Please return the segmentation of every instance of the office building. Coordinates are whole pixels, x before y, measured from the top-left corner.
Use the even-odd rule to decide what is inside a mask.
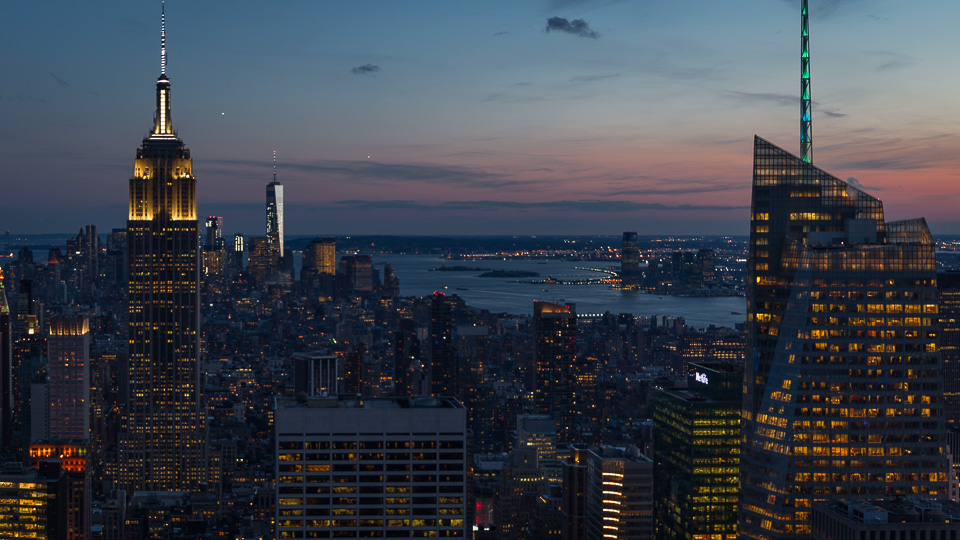
[[[311,396],[335,396],[339,393],[338,370],[339,357],[333,354],[329,354],[324,351],[313,351],[293,354],[295,391],[297,395]]]
[[[375,281],[374,276],[375,269],[373,267],[372,260],[369,255],[354,255],[340,257],[337,275],[339,282],[341,292],[345,295],[362,295],[374,291],[374,285]]]
[[[323,237],[320,245],[319,272],[322,274],[331,275],[335,275],[336,271],[336,237]]]
[[[266,235],[267,241],[277,260],[284,255],[284,234],[283,185],[277,181],[276,150],[273,155],[274,159],[273,179],[266,187]]]
[[[934,500],[917,496],[883,500],[836,499],[814,503],[811,540],[942,540],[960,538],[960,504],[947,500]]]
[[[430,379],[431,394],[435,396],[459,396],[460,384],[459,362],[454,352],[452,315],[450,302],[444,293],[436,292],[431,296],[430,345]]]
[[[0,451],[5,451],[13,446],[12,420],[13,402],[14,395],[12,386],[14,377],[13,366],[13,330],[11,314],[5,291],[2,268],[0,268]]]
[[[6,463],[0,475],[0,500],[5,501],[0,507],[0,538],[35,538],[39,539],[56,538],[57,527],[59,514],[56,504],[56,477],[51,485],[47,477],[34,470],[22,468],[18,463]]]
[[[522,414],[517,416],[517,446],[523,448],[534,448],[537,452],[537,463],[547,480],[554,483],[560,483],[560,478],[558,462],[556,421],[547,415],[538,415]]]
[[[635,289],[639,288],[641,281],[641,276],[639,264],[639,251],[637,233],[629,231],[623,233],[620,255],[620,269],[621,287],[625,289]]]
[[[586,455],[588,451],[587,447],[583,445],[569,445],[569,456],[561,462],[562,488],[562,499],[561,510],[564,522],[562,530],[562,540],[582,540],[585,536],[586,514],[586,480],[587,476]]]
[[[128,243],[129,398],[119,440],[119,484],[129,492],[140,490],[196,490],[205,477],[204,418],[200,410],[198,356],[200,315],[199,310],[200,253],[196,198],[196,180],[192,173],[192,155],[174,130],[171,117],[171,85],[166,73],[166,48],[162,14],[161,33],[161,72],[156,85],[156,108],[153,128],[137,151],[130,187],[127,239]]]
[[[234,235],[233,252],[233,259],[232,263],[234,267],[239,269],[243,268],[243,255],[245,248],[244,237],[242,234],[238,233]]]
[[[393,342],[394,354],[394,395],[401,396],[414,396],[422,393],[422,370],[421,343],[417,333],[417,327],[414,320],[407,318],[399,319]]]
[[[268,237],[252,237],[248,239],[249,248],[248,265],[248,271],[256,284],[262,284],[268,277],[272,276],[278,272],[280,267],[280,261],[277,254],[269,241]]]
[[[225,246],[225,242],[222,235],[223,223],[223,218],[216,216],[209,216],[206,220],[206,240],[204,244],[203,255],[204,275],[216,275],[222,273],[227,265],[227,255]]]
[[[90,341],[89,320],[85,317],[55,317],[50,320],[47,340],[48,354],[48,377],[49,429],[48,436],[51,440],[66,441],[87,441],[90,437]]]
[[[944,416],[947,423],[952,426],[960,426],[960,272],[946,272],[937,274],[937,282],[939,297],[939,305],[940,341],[939,350],[942,364],[944,384]],[[955,453],[960,448],[954,448]]]
[[[688,382],[684,386],[655,388],[653,400],[654,434],[654,515],[657,526],[656,536],[658,540],[707,539],[720,540],[736,540],[737,511],[739,474],[740,424],[743,370],[730,364],[712,363],[690,363]]]
[[[573,388],[577,333],[575,304],[561,305],[546,302],[534,301],[534,337],[536,372],[535,377],[534,408],[536,413],[550,415],[557,423],[557,441],[561,443],[572,442],[578,410],[577,398]]]
[[[333,275],[336,273],[336,246],[334,237],[324,237],[321,239],[314,238],[304,250],[302,260],[301,275],[302,279],[306,279],[306,276]]]
[[[371,399],[335,398],[277,399],[275,414],[276,450],[276,538],[359,537],[372,538],[423,536],[464,538],[466,533],[465,410],[456,400],[427,397]]]
[[[886,223],[881,201],[758,137],[755,141],[748,289],[747,346],[744,383],[740,534],[750,538],[799,538],[810,533],[811,508],[815,501],[849,496],[872,497],[920,494],[936,497],[947,493],[947,464],[944,452],[943,381],[937,346],[938,315],[934,244],[924,219]]]
[[[634,447],[621,447],[601,446],[586,450],[586,507],[585,540],[652,540],[654,536],[653,502],[653,462]]]
[[[516,446],[511,452],[499,474],[496,494],[494,499],[493,518],[503,540],[519,540],[531,534],[532,523],[539,499],[548,490],[548,481],[538,463],[536,448]]]

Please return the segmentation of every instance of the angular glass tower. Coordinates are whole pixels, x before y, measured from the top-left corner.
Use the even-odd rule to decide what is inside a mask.
[[[128,240],[129,392],[127,408],[120,435],[119,485],[130,493],[134,490],[196,490],[205,479],[203,433],[204,420],[199,407],[199,315],[200,243],[196,207],[196,180],[192,173],[192,156],[172,128],[170,83],[165,73],[166,55],[162,37],[162,71],[156,85],[156,110],[153,129],[138,148],[129,195]]]
[[[811,503],[830,498],[946,493],[947,464],[944,452],[943,384],[937,346],[937,293],[933,241],[924,219],[885,223],[881,201],[758,137],[755,141],[748,289],[747,356],[744,377],[739,534],[748,538],[799,538],[810,533]]]
[[[284,248],[283,202],[283,185],[276,180],[275,174],[273,181],[266,186],[266,234],[268,243],[277,257],[283,256]]]

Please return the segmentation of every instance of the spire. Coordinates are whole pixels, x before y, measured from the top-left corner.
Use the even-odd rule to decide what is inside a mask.
[[[161,77],[165,79],[166,73],[166,64],[165,31],[165,9],[164,0],[161,0]]]
[[[809,34],[808,11],[808,0],[801,0],[801,134],[801,159],[808,163],[812,162],[813,147],[811,114],[812,109],[810,74]]]
[[[154,139],[160,138],[167,139],[172,139],[176,137],[172,125],[171,113],[170,84],[169,80],[166,74],[166,60],[165,21],[165,3],[161,0],[161,74],[157,81],[157,85],[156,108],[154,118],[154,127],[151,133],[150,137]]]
[[[273,152],[273,183],[277,183],[277,154],[275,149]]]

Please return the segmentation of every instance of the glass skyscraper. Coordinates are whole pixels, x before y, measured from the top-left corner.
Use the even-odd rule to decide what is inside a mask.
[[[944,450],[943,384],[937,346],[937,292],[933,241],[924,219],[885,223],[881,201],[758,137],[755,141],[748,289],[747,354],[744,378],[740,534],[749,538],[797,538],[810,533],[811,505],[816,500],[918,494],[945,495],[947,465]]]
[[[654,489],[653,506],[657,540],[736,540],[740,445],[740,402],[742,369],[729,364],[706,362],[689,364],[688,383],[683,386],[654,388],[653,395],[654,445]]]

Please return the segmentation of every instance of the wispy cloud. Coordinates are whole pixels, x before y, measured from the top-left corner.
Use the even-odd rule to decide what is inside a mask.
[[[960,136],[950,133],[942,133],[923,137],[907,139],[895,136],[871,136],[867,135],[862,138],[848,139],[841,145],[821,147],[821,156],[830,155],[833,169],[872,170],[917,170],[938,168],[955,169],[960,166],[960,159],[954,150],[960,143]]]
[[[497,92],[495,93],[488,94],[480,98],[480,103],[491,103],[495,102],[508,103],[521,103],[545,101],[547,99],[542,96],[527,96],[502,92]]]
[[[916,58],[891,51],[884,51],[865,51],[864,54],[870,57],[879,59],[880,63],[876,66],[878,71],[884,71],[903,68],[917,63],[919,61]]]
[[[573,7],[587,7],[591,5],[603,6],[621,2],[624,0],[548,0],[547,5],[548,9],[552,11]]]
[[[326,178],[336,178],[356,184],[363,183],[410,183],[414,182],[437,185],[455,185],[464,187],[505,188],[532,187],[540,182],[529,180],[519,180],[505,174],[467,167],[425,163],[386,163],[369,160],[325,160],[314,162],[295,162],[282,164],[284,170],[297,171]],[[239,160],[205,160],[204,164],[216,164],[228,170],[251,168],[270,169],[270,165],[261,161]]]
[[[642,210],[687,211],[724,211],[748,209],[748,206],[704,205],[668,205],[657,203],[651,203],[611,200],[567,200],[532,202],[505,201],[500,200],[456,201],[429,203],[411,200],[352,200],[335,201],[334,204],[360,210],[402,209],[424,211],[443,211],[494,210],[498,209],[509,210],[530,210],[541,209],[561,211],[576,211],[589,213],[630,212]]]
[[[509,35],[509,32],[507,31],[501,31],[494,33],[493,36],[498,37],[502,36]]]
[[[596,40],[600,37],[599,33],[592,29],[586,21],[582,19],[575,19],[571,20],[561,17],[550,17],[547,22],[543,32],[559,32],[571,34],[577,36]]]
[[[786,106],[793,106],[799,104],[799,98],[797,95],[776,93],[755,93],[735,91],[725,91],[728,97],[752,104],[758,102],[766,102]]]
[[[66,87],[70,87],[71,85],[66,81],[62,79],[56,75],[52,72],[48,73],[56,80],[59,85]]]
[[[689,195],[702,193],[717,192],[736,191],[741,190],[745,191],[749,189],[749,183],[741,182],[726,184],[708,184],[684,182],[678,179],[674,187],[663,187],[641,188],[616,191],[605,193],[605,195],[614,196],[639,195]]]
[[[363,65],[354,67],[351,69],[351,73],[355,74],[364,75],[373,74],[378,72],[381,70],[380,66],[368,63]]]
[[[571,78],[569,82],[592,82],[615,78],[618,78],[622,76],[620,73],[613,73],[611,74],[604,74],[590,75],[576,76]]]

